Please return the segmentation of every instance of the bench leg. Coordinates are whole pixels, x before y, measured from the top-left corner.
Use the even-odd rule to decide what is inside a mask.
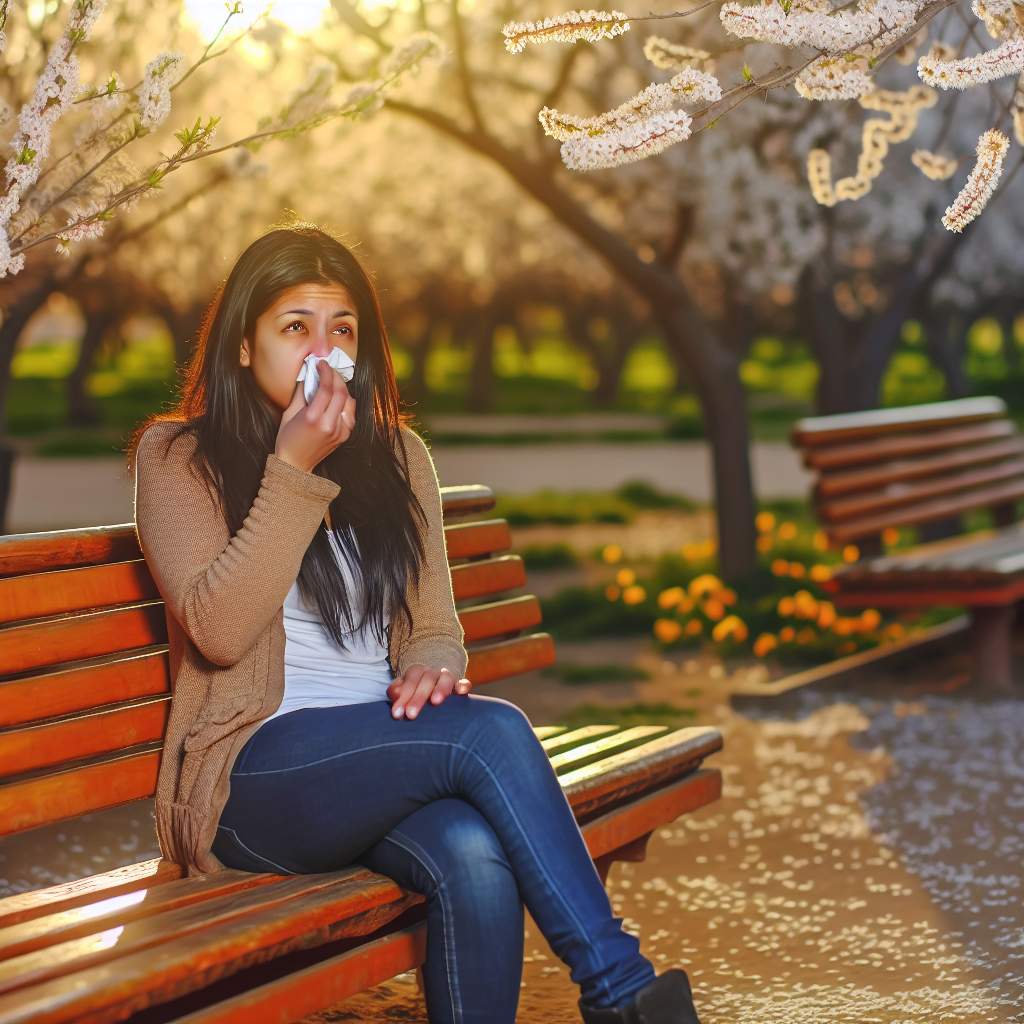
[[[1012,651],[1011,644],[1016,612],[1013,605],[998,606],[975,606],[970,609],[971,623],[970,635],[972,658],[972,674],[974,681],[982,686],[1004,692],[1013,691]]]
[[[640,836],[623,846],[595,858],[594,862],[603,883],[607,885],[608,874],[613,863],[617,861],[625,861],[640,862],[646,859],[648,842],[653,831]]]

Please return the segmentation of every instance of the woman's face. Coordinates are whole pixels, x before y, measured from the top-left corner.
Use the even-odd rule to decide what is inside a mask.
[[[347,289],[338,283],[307,283],[286,288],[257,319],[252,337],[243,338],[239,364],[250,367],[257,384],[268,398],[282,413],[290,403],[297,385],[296,381],[304,360],[310,354],[326,357],[336,345],[356,362],[358,345],[358,321],[355,302]]]

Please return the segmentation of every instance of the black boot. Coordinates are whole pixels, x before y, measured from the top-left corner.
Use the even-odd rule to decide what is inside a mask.
[[[673,968],[664,972],[647,985],[639,990],[627,1001],[611,1007],[594,1007],[586,1005],[581,998],[578,1003],[584,1024],[699,1024],[688,976],[681,968]]]

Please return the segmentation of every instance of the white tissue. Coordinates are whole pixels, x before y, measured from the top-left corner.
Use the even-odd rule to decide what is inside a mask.
[[[354,374],[355,362],[339,347],[335,346],[327,357],[320,357],[313,354],[308,355],[304,360],[296,381],[304,381],[304,396],[307,404],[312,400],[319,386],[320,381],[317,363],[321,361],[327,361],[328,365],[338,370],[346,382],[350,382]]]

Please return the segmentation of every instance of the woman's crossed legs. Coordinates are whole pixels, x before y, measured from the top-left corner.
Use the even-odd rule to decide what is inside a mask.
[[[293,711],[261,726],[241,751],[232,771],[231,791],[213,852],[226,864],[248,869],[303,873],[335,870],[359,862],[428,897],[428,936],[424,981],[431,1024],[499,1024],[514,1021],[522,968],[523,902],[589,1005],[609,1006],[624,1000],[656,977],[652,964],[640,953],[638,940],[620,926],[555,773],[524,712],[506,700],[475,694],[450,696],[440,705],[425,704],[417,719],[393,719],[388,701]]]

